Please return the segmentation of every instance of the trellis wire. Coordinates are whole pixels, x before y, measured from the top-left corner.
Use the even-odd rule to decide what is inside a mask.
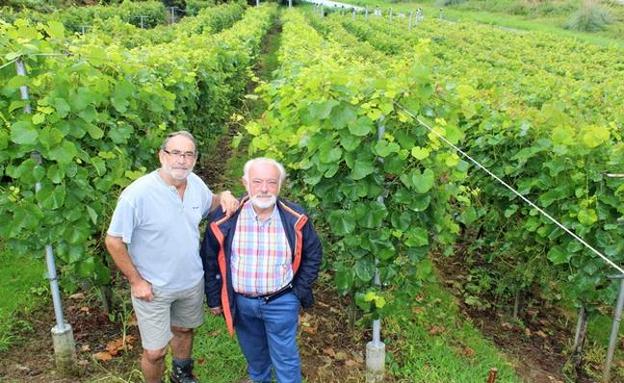
[[[409,110],[399,103],[394,103],[407,114],[416,120],[420,125],[424,127],[452,148],[489,175],[516,195],[551,221],[556,225],[593,252],[606,262],[609,265],[618,271],[619,273],[624,274],[624,269],[617,265],[611,260],[561,223],[549,214],[516,190],[488,169],[457,146],[452,143],[445,137],[427,124],[419,117],[415,115]]]

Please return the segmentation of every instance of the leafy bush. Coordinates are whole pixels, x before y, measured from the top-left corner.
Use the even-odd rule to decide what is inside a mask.
[[[437,6],[447,6],[460,4],[464,2],[466,0],[438,0],[436,3]]]
[[[193,16],[198,14],[200,10],[209,7],[214,6],[215,4],[214,0],[187,0],[186,3],[186,9],[185,7],[186,16]]]
[[[580,31],[593,32],[605,29],[607,25],[613,22],[613,19],[609,10],[609,9],[602,6],[595,0],[588,0],[583,3],[578,11],[572,15],[565,26],[568,29]]]

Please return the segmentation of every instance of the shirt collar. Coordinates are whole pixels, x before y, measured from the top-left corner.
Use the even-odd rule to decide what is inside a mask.
[[[262,221],[259,217],[255,210],[254,210],[252,201],[248,200],[246,204],[245,204],[243,208],[248,216],[248,217],[253,218],[254,221],[260,224],[265,224],[275,220],[275,219],[279,218],[278,215],[277,203],[273,206],[273,210],[271,215],[266,220]]]

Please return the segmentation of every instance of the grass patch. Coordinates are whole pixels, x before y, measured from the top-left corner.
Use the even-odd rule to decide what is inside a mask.
[[[542,18],[533,20],[518,16],[506,14],[483,11],[476,11],[458,10],[450,8],[443,8],[442,12],[443,18],[453,21],[468,21],[522,30],[553,34],[576,39],[589,43],[607,47],[612,46],[624,47],[624,40],[616,34],[604,33],[599,34],[568,30],[562,28],[566,19],[556,18]],[[441,11],[437,8],[429,6],[424,6],[425,15],[438,17]]]
[[[517,375],[511,362],[504,357],[490,341],[484,339],[481,333],[461,313],[454,297],[442,286],[437,282],[428,282],[418,294],[411,308],[391,320],[385,331],[390,334],[397,333],[395,344],[388,343],[390,349],[399,350],[391,357],[390,370],[402,381],[408,382],[449,383],[486,382],[490,368],[498,368],[497,382],[516,383],[523,382]]]
[[[201,382],[222,383],[228,383],[235,382],[246,376],[246,363],[235,338],[230,337],[222,317],[216,317],[208,313],[206,313],[205,322],[198,330],[195,337],[193,351],[196,362],[195,372]]]
[[[613,19],[608,9],[602,6],[598,2],[592,1],[586,1],[581,5],[580,9],[571,16],[565,26],[568,29],[580,31],[591,32],[601,31],[606,29],[608,25],[612,23]]]
[[[378,6],[387,12],[391,7],[395,14],[400,12],[406,15],[420,7],[424,12],[425,18],[436,18],[441,16],[450,21],[460,22],[469,21],[514,29],[554,34],[564,37],[577,39],[584,42],[606,47],[614,46],[624,48],[624,6],[614,6],[606,8],[610,13],[613,23],[607,26],[605,30],[597,32],[586,32],[563,29],[571,16],[578,8],[579,2],[569,2],[556,6],[551,3],[544,3],[534,4],[508,0],[496,1],[492,0],[484,1],[466,1],[461,4],[453,6],[442,6],[436,5],[436,0],[426,1],[418,1],[410,4],[382,2],[378,0],[356,0],[355,4],[368,7],[371,13],[373,8]]]
[[[15,327],[22,327],[28,324],[23,323],[17,323],[15,319],[15,313],[27,311],[36,305],[36,300],[32,299],[33,294],[35,294],[37,289],[45,289],[44,279],[43,275],[44,271],[44,262],[29,255],[13,255],[3,249],[0,254],[0,294],[4,298],[0,300],[0,352],[6,351],[17,339],[14,333]]]

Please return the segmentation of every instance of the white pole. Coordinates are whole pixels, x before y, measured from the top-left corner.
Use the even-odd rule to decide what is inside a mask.
[[[615,351],[617,345],[619,329],[623,310],[624,308],[624,275],[620,275],[611,278],[616,279],[616,278],[620,279],[620,283],[619,292],[613,319],[611,332],[606,360],[603,373],[603,383],[608,383],[610,380],[611,367]]]
[[[385,345],[381,340],[381,323],[380,319],[373,320],[373,337],[372,341],[368,342],[366,346],[366,366],[367,370],[366,375],[366,383],[378,383],[383,382],[385,366]],[[381,286],[379,270],[377,266],[379,260],[375,259],[375,268],[374,283],[377,287]],[[385,132],[385,127],[383,124],[383,115],[378,122],[378,140],[382,139]],[[384,203],[383,191],[376,201],[382,204]],[[383,159],[379,156],[378,161],[383,162]]]
[[[49,243],[45,248],[48,273],[48,278],[50,282],[56,325],[51,329],[57,369],[64,374],[70,374],[76,371],[75,356],[75,343],[72,330],[71,325],[64,320],[60,293],[56,271],[53,251],[52,247]],[[29,102],[29,94],[27,86],[21,86],[20,91],[21,99],[27,102],[24,108],[24,113],[31,114],[32,110]],[[16,62],[17,72],[18,76],[26,76],[26,72],[23,60],[19,59]],[[39,165],[41,162],[41,155],[36,151],[31,154],[33,158]],[[41,183],[37,182],[35,186],[35,194],[41,189]]]

